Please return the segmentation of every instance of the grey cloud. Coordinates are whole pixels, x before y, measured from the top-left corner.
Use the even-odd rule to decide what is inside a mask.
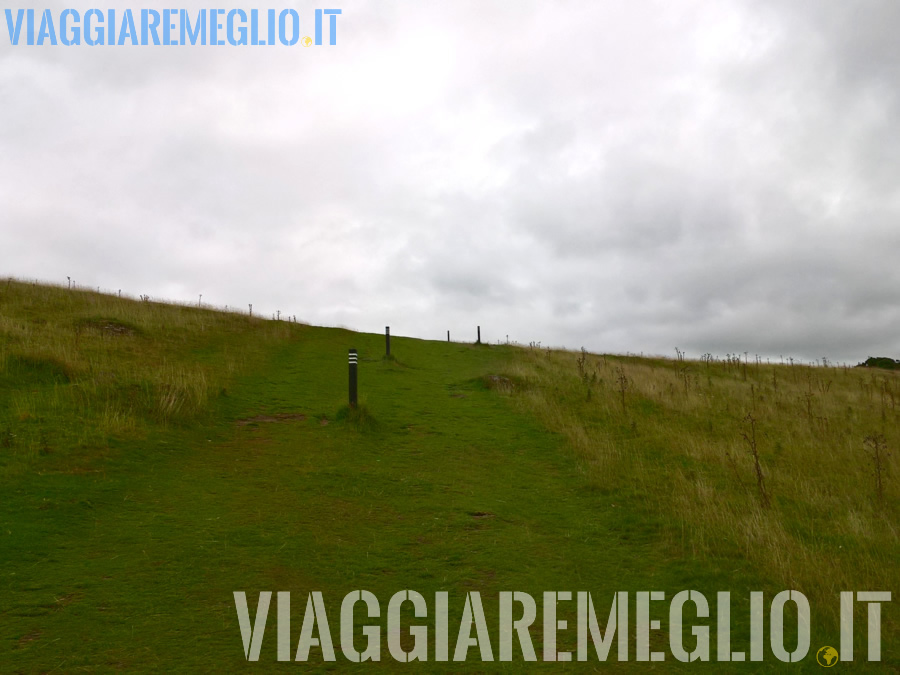
[[[379,331],[389,322],[399,333],[424,337],[469,336],[480,323],[486,336],[602,350],[666,353],[742,352],[854,361],[872,354],[900,357],[898,294],[900,131],[896,89],[899,47],[891,32],[900,17],[895,2],[813,3],[687,1],[683,3],[497,2],[360,2],[343,8],[337,49],[249,49],[12,48],[0,32],[0,241],[5,273],[60,281],[68,275],[93,286],[239,306],[269,314],[278,309],[313,322]]]

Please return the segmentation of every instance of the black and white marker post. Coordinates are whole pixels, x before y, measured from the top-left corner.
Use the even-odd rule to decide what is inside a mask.
[[[385,330],[386,344],[386,356],[389,357],[391,353],[390,348],[390,329],[387,325]]]
[[[356,349],[350,349],[348,358],[349,362],[349,404],[351,408],[357,408],[357,369],[358,355]]]
[[[481,344],[481,337],[480,330],[480,326],[478,326],[477,329],[477,340],[476,344]]]

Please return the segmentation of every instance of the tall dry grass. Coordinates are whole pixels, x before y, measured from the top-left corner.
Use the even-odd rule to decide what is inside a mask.
[[[303,325],[261,319],[234,312],[118,297],[89,290],[7,280],[0,281],[0,442],[6,447],[0,462],[0,474],[12,475],[33,469],[40,455],[57,454],[105,446],[111,437],[141,434],[153,426],[190,423],[202,418],[213,400],[225,393],[235,374],[249,368],[271,342],[287,339],[304,329]]]
[[[524,350],[515,359],[511,374],[526,384],[516,398],[552,429],[564,434],[592,484],[602,491],[631,494],[666,523],[665,534],[674,552],[687,557],[740,557],[751,561],[762,574],[786,588],[800,589],[835,620],[837,612],[836,594],[843,590],[894,590],[900,577],[900,489],[896,454],[882,458],[882,486],[879,498],[873,455],[865,439],[878,433],[887,451],[900,449],[900,378],[896,372],[859,368],[750,364],[735,359],[694,361],[639,358]],[[753,437],[748,415],[755,420],[756,447],[767,494],[760,491],[749,440]]]

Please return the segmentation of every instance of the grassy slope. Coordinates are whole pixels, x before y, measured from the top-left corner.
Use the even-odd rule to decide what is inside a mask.
[[[734,649],[746,649],[748,591],[787,589],[781,569],[765,557],[754,559],[732,534],[721,546],[709,543],[733,527],[683,503],[698,485],[719,495],[721,511],[740,510],[772,519],[782,507],[784,487],[774,480],[775,508],[763,513],[711,455],[716,438],[734,437],[733,418],[743,400],[725,384],[739,376],[724,370],[720,389],[736,410],[711,417],[710,428],[695,429],[690,415],[665,414],[696,403],[661,389],[654,408],[650,362],[626,364],[633,386],[626,411],[615,410],[614,362],[597,364],[590,403],[571,354],[541,355],[506,349],[392,338],[398,362],[382,361],[383,337],[110,298],[94,294],[11,283],[0,290],[0,670],[232,670],[245,663],[231,591],[247,590],[253,611],[258,590],[292,590],[295,646],[307,591],[323,591],[337,649],[339,601],[351,589],[371,590],[383,604],[398,590],[416,589],[430,601],[437,590],[450,591],[452,651],[465,591],[480,590],[494,638],[499,590],[529,591],[538,601],[543,590],[591,590],[602,615],[614,591],[697,589],[713,601],[715,590],[732,590]],[[348,346],[360,349],[360,388],[372,425],[342,418]],[[810,595],[814,612],[812,647],[837,643],[833,616],[812,600],[824,592],[808,573],[796,587]],[[896,541],[877,531],[887,546],[887,569],[861,571],[859,581],[897,584]],[[860,494],[857,518],[876,528],[896,514],[896,488],[890,487],[886,515],[870,515]],[[272,607],[259,667],[297,667],[275,663],[275,611]],[[520,385],[515,395],[485,386],[489,373],[507,373]],[[897,666],[896,623],[886,614],[885,657]],[[844,533],[841,541],[870,561],[872,531],[856,540]],[[679,441],[668,443],[658,419],[686,420]],[[574,649],[574,631],[561,632],[559,649]],[[381,668],[397,668],[383,642]],[[304,414],[305,418],[265,421],[279,413]],[[654,633],[654,648],[668,650],[663,633]],[[663,667],[688,669],[669,655]],[[682,452],[685,438],[696,440],[693,452]],[[805,535],[785,519],[794,540]],[[485,669],[472,649],[468,663]],[[632,661],[624,669],[647,670]],[[763,666],[777,667],[770,654]]]

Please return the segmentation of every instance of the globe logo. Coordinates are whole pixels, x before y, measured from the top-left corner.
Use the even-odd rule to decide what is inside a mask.
[[[838,663],[839,655],[836,649],[830,646],[824,646],[818,650],[816,655],[817,661],[820,665],[827,668],[832,667]]]
[[[307,36],[306,36],[302,38],[301,42],[304,47],[307,47],[311,46],[313,41],[311,37]]]

